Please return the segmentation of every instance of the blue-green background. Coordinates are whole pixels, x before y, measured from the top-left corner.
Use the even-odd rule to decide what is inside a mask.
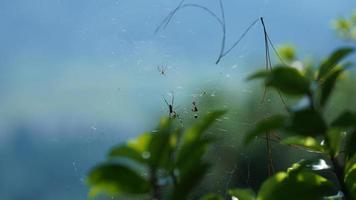
[[[263,64],[264,47],[262,30],[260,25],[255,26],[239,46],[218,65],[214,65],[220,46],[221,31],[215,21],[204,13],[189,8],[179,13],[165,30],[156,35],[152,34],[158,24],[180,1],[176,0],[33,0],[0,0],[0,199],[9,200],[72,200],[86,199],[88,189],[85,184],[85,175],[92,166],[105,158],[105,153],[110,147],[153,127],[161,116],[168,113],[161,96],[173,92],[178,110],[187,113],[193,100],[198,101],[203,91],[212,99],[221,97],[226,92],[238,95],[238,104],[246,103],[247,99],[257,95],[257,91],[249,89],[244,81],[245,77]],[[261,16],[265,18],[269,34],[275,44],[291,43],[296,45],[300,56],[311,56],[317,59],[326,55],[334,48],[343,44],[331,29],[331,21],[340,16],[346,16],[356,8],[356,2],[351,0],[254,0],[248,1],[224,0],[227,23],[227,43],[231,44],[253,20]],[[214,0],[187,1],[203,4],[218,12],[218,1]],[[157,65],[168,65],[166,76],[161,76],[157,70]],[[219,106],[229,109],[231,104],[227,103]]]

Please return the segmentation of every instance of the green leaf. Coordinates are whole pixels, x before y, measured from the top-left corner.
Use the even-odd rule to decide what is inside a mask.
[[[327,164],[325,160],[321,159],[310,159],[304,160],[305,159],[293,164],[292,167],[288,168],[288,172],[289,176],[292,176],[297,174],[303,171],[306,172],[316,171],[329,170],[331,169],[331,166]]]
[[[207,146],[212,140],[208,138],[203,138],[202,135],[213,123],[218,118],[223,115],[227,111],[217,111],[208,114],[200,121],[195,124],[191,127],[186,130],[183,135],[182,144],[177,154],[177,164],[181,169],[189,166],[194,164],[195,162],[199,162],[204,153]]]
[[[275,175],[264,182],[258,194],[257,200],[302,200],[310,200],[323,199],[324,196],[332,195],[335,188],[333,183],[322,177],[312,172],[300,172],[296,174],[290,175],[284,172],[280,172]]]
[[[319,152],[324,152],[324,148],[321,145],[316,139],[312,137],[297,136],[293,136],[282,140],[281,143],[287,145],[294,145],[305,148],[306,150],[321,153]]]
[[[335,51],[320,65],[319,69],[318,80],[319,80],[326,76],[339,62],[354,51],[354,48],[344,47],[346,48],[341,48]]]
[[[173,121],[168,118],[162,118],[160,122],[160,124],[156,131],[152,133],[152,138],[149,144],[148,149],[149,154],[150,152],[150,156],[149,163],[150,161],[150,166],[154,168],[161,167],[167,167],[168,163],[171,162],[170,157],[171,154],[174,147],[174,146],[171,145],[171,141],[172,133],[174,133],[172,126],[172,122]]]
[[[278,47],[278,50],[277,50],[279,54],[282,58],[282,59],[287,61],[290,62],[294,61],[296,58],[296,51],[294,46],[290,44],[288,44]]]
[[[178,158],[176,163],[176,167],[179,169],[181,174],[189,174],[190,170],[196,165],[200,165],[198,164],[202,162],[202,159],[211,141],[210,139],[203,139],[194,143],[194,145],[187,145],[183,146],[178,153]]]
[[[305,108],[300,110],[292,112],[291,117],[286,123],[286,129],[297,134],[305,136],[312,136],[323,135],[327,129],[327,125],[322,117],[318,112],[313,109],[309,108]]]
[[[151,141],[152,135],[151,133],[144,133],[137,138],[132,140],[130,140],[125,144],[115,147],[111,150],[109,154],[109,158],[113,158],[122,157],[130,159],[141,163],[145,163],[147,162],[149,157],[150,157],[150,152],[148,152],[148,147]]]
[[[226,113],[226,111],[216,111],[209,113],[205,116],[204,116],[203,120],[200,121],[196,123],[191,127],[186,130],[183,137],[183,143],[190,143],[200,139],[204,131],[206,131],[216,120],[216,119],[220,117]]]
[[[345,148],[345,154],[347,159],[351,158],[356,152],[356,130],[353,131],[347,134],[345,141],[346,141]]]
[[[320,105],[323,106],[324,106],[333,90],[335,86],[337,80],[340,75],[344,70],[342,69],[338,69],[331,72],[331,74],[327,76],[325,80],[321,85],[321,90]]]
[[[293,95],[301,95],[305,94],[309,92],[310,85],[310,81],[307,78],[300,74],[300,72],[296,69],[291,67],[281,66],[277,66],[276,68],[272,69],[272,70],[268,75],[265,80],[265,85],[271,87],[273,87],[282,92],[286,94]]]
[[[346,31],[346,32],[350,31],[351,24],[350,21],[347,20],[347,19],[340,17],[339,18],[335,20],[334,24],[335,28],[341,31]]]
[[[338,155],[341,150],[342,142],[344,139],[346,135],[346,132],[340,129],[335,128],[331,128],[327,133],[328,141],[329,141],[329,145],[331,152],[331,154],[335,157]]]
[[[176,131],[172,127],[172,123],[170,119],[166,118],[162,118],[159,126],[156,131],[149,133],[145,133],[141,135],[137,138],[129,141],[124,145],[120,145],[112,149],[109,155],[110,159],[121,157],[125,158],[130,159],[137,162],[148,164],[152,167],[157,168],[158,166],[163,167],[167,167],[168,163],[170,163],[170,155],[172,151],[176,144],[171,142],[175,136]]]
[[[239,200],[254,200],[256,199],[255,195],[256,196],[253,190],[249,189],[241,189],[237,188],[235,189],[230,189],[228,192],[230,196],[235,197]]]
[[[89,197],[93,198],[99,194],[99,193],[103,192],[107,193],[111,195],[130,194],[141,194],[149,192],[150,186],[147,180],[146,180],[136,172],[126,166],[122,164],[114,163],[106,163],[101,165],[100,165],[93,169],[89,174],[87,181],[90,187]]]
[[[346,161],[345,170],[345,172],[347,172],[351,169],[354,164],[356,164],[356,154],[354,154],[351,158]]]
[[[286,117],[281,115],[276,115],[262,120],[258,122],[252,130],[248,132],[245,138],[245,143],[250,143],[256,136],[275,130],[283,128],[285,124]]]
[[[350,192],[353,198],[356,199],[356,163],[352,165],[345,175],[345,182],[349,192]]]
[[[225,199],[221,196],[217,194],[209,194],[205,195],[202,199],[201,197],[201,200],[223,200]]]
[[[125,145],[121,145],[121,146],[116,147],[110,152],[109,157],[110,159],[121,158],[132,159],[130,160],[136,161],[141,163],[145,163],[147,160],[143,157],[145,157],[144,154],[141,154],[137,151],[136,150]]]
[[[130,140],[126,144],[118,146],[112,149],[109,155],[109,158],[114,158],[121,157],[133,160],[137,162],[148,164],[152,167],[156,168],[159,167],[167,167],[171,161],[170,156],[177,143],[175,142],[177,131],[181,131],[179,129],[173,130],[172,125],[172,121],[167,118],[163,118],[160,120],[160,124],[156,131],[149,133],[145,133],[141,135],[136,139]]]
[[[350,111],[346,111],[344,112],[334,120],[331,124],[332,127],[345,128],[356,127],[356,113]]]
[[[179,176],[179,181],[174,190],[172,198],[177,200],[186,199],[190,191],[200,183],[207,171],[209,167],[207,163],[202,160],[202,158],[206,151],[207,146],[211,143],[212,140],[208,138],[203,136],[204,131],[208,129],[218,117],[222,116],[226,111],[217,111],[208,114],[200,121],[196,123],[185,131],[182,139],[182,143],[177,153],[177,158],[176,165]]]
[[[265,70],[261,70],[259,71],[258,71],[253,74],[249,76],[248,76],[247,80],[249,81],[250,80],[259,79],[267,77],[269,74],[269,72]]]
[[[185,171],[185,173],[181,174],[180,175],[180,179],[173,192],[172,200],[181,200],[186,199],[190,192],[201,182],[208,170],[210,166],[210,165],[204,162],[200,162],[189,169],[189,171]]]

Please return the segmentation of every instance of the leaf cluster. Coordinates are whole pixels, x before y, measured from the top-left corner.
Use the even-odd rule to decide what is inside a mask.
[[[265,87],[270,87],[285,95],[297,97],[302,101],[308,103],[298,104],[304,106],[295,106],[289,107],[287,115],[278,115],[270,116],[260,121],[256,125],[245,137],[245,142],[248,143],[258,136],[270,132],[282,132],[287,134],[287,137],[281,140],[281,144],[297,146],[306,150],[320,153],[325,156],[326,160],[304,160],[295,164],[286,172],[280,172],[265,181],[256,196],[252,195],[248,197],[239,199],[277,200],[281,199],[322,199],[327,197],[333,199],[356,199],[355,159],[356,155],[356,112],[346,110],[330,122],[327,121],[325,116],[325,108],[332,95],[339,78],[350,65],[350,63],[341,62],[343,59],[354,51],[354,49],[346,47],[335,51],[326,59],[317,66],[313,76],[308,77],[302,72],[292,67],[284,65],[280,65],[267,72],[258,72],[250,76],[250,79],[263,79]],[[337,177],[338,182],[336,183],[323,176],[318,172],[325,169]]]
[[[346,18],[344,17],[339,17],[333,22],[333,26],[336,30],[336,31],[339,36],[340,37],[344,39],[349,40],[355,41],[356,39],[356,11],[354,11],[351,16]]]
[[[204,118],[187,129],[183,130],[174,124],[174,119],[162,118],[159,125],[155,131],[144,133],[134,139],[113,148],[109,153],[108,160],[95,167],[89,174],[87,181],[90,187],[89,197],[92,198],[103,192],[107,194],[115,196],[126,195],[149,195],[153,199],[175,199],[177,200],[186,199],[191,191],[200,183],[210,166],[203,158],[208,146],[214,139],[203,134],[213,123],[218,118],[226,112],[223,111],[218,111],[207,114]]]
[[[250,76],[249,80],[262,79],[265,87],[273,88],[283,95],[296,97],[302,102],[288,108],[288,113],[281,115],[273,115],[258,122],[253,129],[246,134],[245,143],[249,143],[260,135],[273,132],[282,132],[288,135],[279,142],[282,144],[296,146],[306,150],[322,154],[325,159],[303,160],[293,164],[287,171],[277,173],[265,181],[256,193],[250,189],[235,188],[227,191],[229,198],[241,200],[288,200],[343,199],[356,199],[356,112],[346,110],[333,120],[327,122],[325,114],[326,107],[341,76],[351,65],[342,61],[355,50],[346,46],[335,51],[316,67],[311,77],[302,71],[286,65],[279,65],[268,71],[260,71]],[[174,119],[162,118],[159,125],[155,131],[144,133],[134,139],[115,147],[109,152],[108,159],[94,168],[89,174],[87,181],[90,187],[89,197],[93,198],[103,192],[114,196],[127,195],[139,195],[154,199],[166,199],[181,200],[188,199],[190,193],[203,179],[209,170],[210,164],[204,158],[207,149],[214,139],[203,134],[216,119],[223,115],[225,111],[218,111],[207,114],[202,120],[183,130],[174,124]],[[217,194],[207,194],[202,200],[220,200],[226,199]],[[326,172],[336,177],[337,181],[331,180],[329,176],[325,176]]]

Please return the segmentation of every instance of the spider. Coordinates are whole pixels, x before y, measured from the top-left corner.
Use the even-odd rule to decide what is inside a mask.
[[[165,76],[168,69],[167,65],[161,65],[157,66],[157,69],[160,74],[164,76]]]
[[[168,107],[169,111],[169,118],[174,119],[177,117],[178,117],[178,115],[175,111],[173,107],[174,103],[174,95],[172,95],[171,104],[169,103],[168,102],[164,96],[163,97],[164,102],[165,102]]]
[[[193,101],[192,104],[193,105],[192,112],[196,113],[197,111],[198,113],[198,109],[195,101]],[[196,114],[194,114],[194,118],[198,118],[198,115]]]

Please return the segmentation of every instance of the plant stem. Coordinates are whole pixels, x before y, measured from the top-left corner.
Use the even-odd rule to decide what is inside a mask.
[[[334,172],[337,178],[340,188],[340,189],[344,196],[346,200],[352,200],[352,199],[348,192],[346,185],[344,181],[344,166],[340,164],[337,158],[337,157],[334,156],[332,150],[329,155],[334,168]],[[325,134],[324,138],[327,146],[331,146],[328,144],[330,144],[328,136]],[[330,147],[329,148],[330,150]]]
[[[309,99],[310,103],[310,108],[314,110],[316,110],[316,107],[314,103],[314,96],[312,92],[310,90],[307,94],[307,98]]]
[[[268,163],[268,176],[272,176],[274,173],[273,159],[272,154],[272,149],[270,139],[270,133],[266,132],[266,145],[267,149]]]
[[[155,200],[159,200],[161,199],[160,188],[158,182],[157,176],[156,169],[155,167],[150,167],[150,180],[152,187],[152,199]]]
[[[353,199],[349,196],[347,188],[343,178],[344,176],[343,166],[341,166],[336,157],[335,157],[331,155],[331,160],[334,167],[334,171],[337,177],[340,187],[340,188],[343,193],[346,200],[351,200]]]
[[[346,185],[344,181],[344,165],[341,165],[338,160],[336,156],[334,156],[334,152],[332,151],[329,152],[330,159],[332,163],[334,168],[334,172],[337,178],[340,188],[340,189],[343,194],[345,199],[348,200],[352,200],[352,199],[348,192]],[[318,104],[316,105],[315,106],[314,96],[312,92],[310,90],[307,94],[307,96],[310,101],[310,105],[311,109],[315,110],[319,110],[320,109]],[[328,149],[333,149],[330,147],[330,143],[329,138],[327,134],[327,132],[326,130],[323,134],[325,143]]]

